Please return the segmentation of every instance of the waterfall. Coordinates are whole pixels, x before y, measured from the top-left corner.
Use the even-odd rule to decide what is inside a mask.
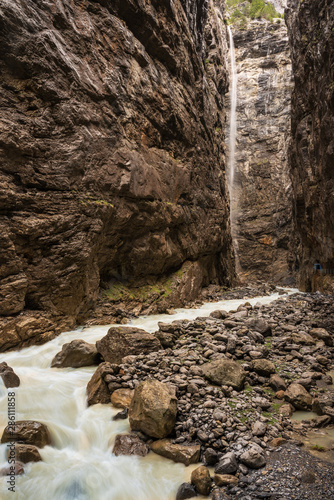
[[[231,78],[230,87],[230,93],[231,97],[230,104],[230,121],[229,152],[229,182],[230,196],[232,200],[233,185],[235,170],[235,149],[237,129],[236,117],[237,95],[237,75],[235,59],[235,54],[233,37],[232,32],[228,25],[229,40],[230,44]]]

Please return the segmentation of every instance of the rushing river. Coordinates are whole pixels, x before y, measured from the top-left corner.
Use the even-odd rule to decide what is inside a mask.
[[[5,361],[14,368],[21,381],[20,387],[8,390],[16,394],[16,420],[36,420],[48,425],[53,441],[53,446],[47,446],[40,450],[43,461],[25,465],[25,474],[16,477],[16,493],[8,491],[7,478],[0,477],[0,500],[174,500],[178,486],[189,479],[191,472],[197,465],[188,468],[151,453],[145,458],[123,456],[115,457],[111,451],[116,434],[129,432],[128,420],[112,421],[111,417],[119,411],[110,405],[96,405],[86,408],[86,385],[97,367],[56,369],[50,367],[51,361],[63,344],[79,338],[92,344],[105,335],[111,325],[81,328],[62,334],[46,344],[2,354],[0,361]],[[157,329],[158,321],[171,322],[177,319],[194,319],[199,316],[208,316],[211,311],[218,309],[233,310],[246,301],[242,299],[208,303],[197,309],[179,309],[172,315],[144,316],[132,321],[133,325],[154,333]],[[0,377],[0,429],[1,435],[7,423],[7,391]],[[267,304],[278,298],[277,294],[247,300],[253,305],[258,302]],[[0,468],[8,466],[6,455],[6,445],[0,445]],[[286,293],[293,293],[298,290],[289,289]]]

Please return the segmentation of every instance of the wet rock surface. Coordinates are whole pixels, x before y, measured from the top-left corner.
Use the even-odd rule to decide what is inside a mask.
[[[101,361],[101,355],[97,351],[95,344],[89,344],[82,340],[73,340],[72,342],[64,344],[61,351],[55,356],[51,363],[51,367],[57,368],[61,368],[70,367],[76,368],[84,366],[98,365]]]
[[[115,441],[112,452],[115,456],[124,455],[134,455],[143,457],[147,455],[150,449],[148,445],[143,442],[140,438],[131,434],[126,435],[116,435]]]
[[[229,223],[229,204],[225,176],[224,150],[225,94],[228,88],[226,31],[221,12],[208,8],[207,2],[161,2],[154,0],[138,4],[129,0],[110,2],[89,0],[84,3],[61,1],[55,4],[40,0],[28,2],[23,10],[19,0],[4,4],[0,14],[1,72],[0,102],[4,113],[0,131],[1,139],[0,206],[3,214],[1,221],[0,350],[40,343],[88,318],[98,299],[114,307],[111,315],[118,316],[115,300],[119,287],[153,285],[161,278],[173,277],[173,291],[168,283],[161,295],[160,289],[151,291],[151,302],[164,310],[172,305],[181,305],[195,299],[202,286],[214,282],[230,283],[235,276]],[[20,323],[32,318],[38,327],[23,332]]]
[[[284,21],[278,19],[272,22],[262,19],[250,21],[240,30],[236,24],[231,26],[234,39],[237,73],[237,108],[236,112],[237,132],[234,185],[232,195],[232,228],[237,247],[239,271],[246,280],[262,279],[283,282],[289,278],[290,273],[288,260],[292,218],[291,195],[287,150],[289,134],[290,104],[292,87],[290,54],[286,27]]]
[[[294,240],[295,265],[299,270],[300,288],[304,290],[323,290],[327,293],[334,293],[334,223],[332,215],[334,210],[334,199],[333,195],[334,185],[333,169],[334,159],[334,136],[329,132],[334,126],[334,98],[333,75],[334,33],[333,29],[334,17],[333,3],[328,0],[320,0],[316,3],[311,0],[289,0],[285,18],[288,28],[295,85],[292,97],[291,120],[292,139],[289,154],[293,198],[294,230],[297,234]],[[322,272],[314,273],[314,267],[317,263],[321,265]]]
[[[14,371],[12,367],[8,366],[6,362],[2,362],[1,364],[0,362],[0,375],[4,384],[6,388],[11,388],[18,387],[20,384],[20,380],[19,378]]]
[[[50,445],[52,441],[50,434],[46,425],[39,422],[26,420],[26,421],[15,421],[15,427],[8,426],[4,429],[1,440],[1,443],[6,443],[16,441],[29,445],[33,445],[39,448],[42,448],[47,445]]]

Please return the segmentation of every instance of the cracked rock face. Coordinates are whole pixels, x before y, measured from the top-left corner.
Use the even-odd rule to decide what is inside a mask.
[[[225,28],[217,8],[205,1],[152,1],[147,2],[92,0],[49,3],[44,0],[5,2],[0,14],[1,74],[0,100],[3,112],[0,128],[0,205],[2,215],[0,225],[0,304],[1,326],[9,330],[10,341],[2,342],[2,349],[50,338],[56,333],[55,326],[70,327],[76,320],[83,321],[96,302],[100,281],[113,279],[151,281],[178,269],[187,261],[197,263],[203,280],[229,282],[233,277],[233,255],[231,244],[223,146],[225,113],[224,108],[227,84]],[[28,339],[16,328],[16,316],[30,310],[55,322],[51,325],[37,327]]]
[[[322,289],[333,294],[334,286],[333,274],[313,273],[315,263],[319,263],[323,270],[334,273],[334,140],[333,136],[334,122],[334,87],[333,83],[334,33],[333,29],[334,17],[334,9],[333,2],[329,0],[319,0],[318,2],[289,0],[285,16],[288,28],[295,85],[292,97],[292,115],[291,119],[292,139],[289,154],[293,193],[293,211],[295,230],[299,236],[294,241],[295,263],[299,271],[300,288],[304,290]]]
[[[248,279],[262,279],[277,282],[283,282],[289,277],[288,254],[288,244],[291,231],[291,186],[287,161],[287,152],[289,133],[291,78],[291,66],[287,33],[283,20],[270,23],[265,20],[256,20],[248,23],[246,30],[233,29],[237,71],[237,132],[235,166],[235,175],[232,200],[232,227],[237,249],[240,274]]]

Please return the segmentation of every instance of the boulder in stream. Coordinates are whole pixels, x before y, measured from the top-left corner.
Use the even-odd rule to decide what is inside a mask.
[[[143,457],[147,455],[150,450],[149,446],[142,441],[138,436],[131,434],[125,434],[123,435],[116,435],[115,441],[113,449],[113,453],[117,456],[122,455],[134,455]]]
[[[6,388],[14,388],[19,386],[20,384],[20,380],[18,376],[16,375],[14,371],[6,362],[2,362],[1,364],[0,362],[0,375]]]
[[[90,344],[81,339],[77,339],[70,342],[71,343],[66,343],[62,346],[62,350],[56,354],[51,363],[51,367],[59,368],[63,368],[68,367],[77,368],[86,366],[97,365],[101,362],[101,355],[97,351],[95,344]]]
[[[139,430],[152,437],[159,438],[165,438],[173,431],[177,413],[177,399],[171,389],[166,385],[154,379],[148,379],[139,384],[136,389],[129,409],[129,417],[130,425],[132,430]]]
[[[14,454],[16,460],[23,463],[36,462],[41,461],[42,459],[37,446],[29,444],[15,443],[14,450],[11,450],[9,447],[7,454],[8,458]]]
[[[45,424],[35,421],[24,420],[26,421],[16,421],[14,428],[8,425],[4,430],[1,440],[1,443],[5,443],[14,441],[21,442],[25,444],[29,444],[42,448],[47,445],[50,445],[52,441],[51,436],[47,427]]]
[[[104,404],[110,404],[110,392],[108,388],[108,384],[105,380],[106,375],[114,373],[113,372],[112,364],[104,362],[99,365],[97,369],[88,383],[86,391],[87,393],[87,400],[88,406],[99,403]]]
[[[97,350],[102,356],[105,361],[113,363],[121,363],[123,358],[130,355],[147,354],[162,349],[160,341],[153,335],[145,331],[145,330],[133,327],[112,327],[104,337],[96,343]]]
[[[166,439],[162,439],[154,442],[150,445],[153,452],[166,458],[172,460],[177,463],[182,463],[187,466],[195,463],[199,462],[200,456],[200,445],[192,445],[188,446],[179,444],[173,444],[170,440]]]
[[[194,486],[192,484],[188,483],[182,483],[178,489],[176,496],[176,500],[184,500],[192,498],[198,496]]]
[[[211,486],[211,480],[210,473],[208,468],[204,466],[201,466],[197,468],[191,473],[191,482],[195,487],[196,491],[200,494],[204,496],[206,496],[209,494]]]

